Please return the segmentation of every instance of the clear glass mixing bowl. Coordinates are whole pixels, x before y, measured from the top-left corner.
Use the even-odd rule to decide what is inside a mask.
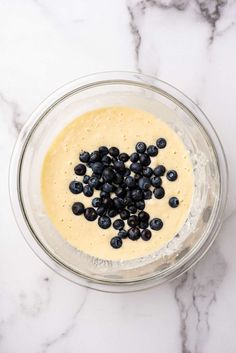
[[[215,131],[200,108],[196,105],[180,91],[168,84],[155,78],[136,73],[118,72],[106,72],[80,78],[62,87],[47,98],[33,113],[22,130],[15,147],[12,158],[10,170],[10,194],[12,205],[16,220],[26,240],[35,253],[48,265],[54,270],[63,276],[78,284],[103,291],[120,292],[140,290],[177,277],[199,260],[208,249],[214,240],[222,222],[222,217],[227,197],[227,166],[223,150]],[[195,188],[192,205],[188,218],[178,235],[161,249],[150,255],[133,260],[123,261],[107,261],[93,257],[83,253],[69,245],[56,231],[45,211],[41,195],[41,168],[46,153],[52,141],[64,126],[80,115],[88,111],[102,107],[119,105],[145,110],[159,117],[172,127],[181,138],[190,154],[193,165],[195,180]]]

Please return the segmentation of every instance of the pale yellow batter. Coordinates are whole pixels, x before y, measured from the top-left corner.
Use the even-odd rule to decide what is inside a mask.
[[[164,245],[176,235],[182,227],[187,218],[192,198],[194,183],[192,166],[188,152],[179,137],[168,125],[147,112],[123,107],[110,107],[87,113],[73,121],[57,136],[46,155],[42,172],[42,193],[46,210],[52,222],[62,237],[75,247],[84,252],[99,258],[115,260],[121,259],[125,260],[140,257],[154,252]],[[167,170],[174,169],[178,172],[178,179],[173,182],[168,181],[166,177],[162,178],[166,196],[162,199],[156,199],[146,200],[146,210],[152,218],[161,218],[164,224],[163,228],[159,231],[152,231],[152,237],[150,241],[124,239],[121,248],[115,249],[110,246],[110,239],[118,233],[112,226],[105,230],[98,226],[97,221],[89,222],[82,216],[75,216],[71,210],[71,205],[77,201],[84,203],[85,207],[91,207],[92,198],[86,197],[82,194],[74,195],[69,191],[68,186],[72,180],[83,180],[74,174],[74,166],[79,163],[79,153],[84,150],[91,152],[98,149],[102,144],[110,147],[115,146],[119,148],[121,152],[131,153],[135,151],[135,146],[138,141],[143,141],[148,145],[154,144],[158,137],[164,137],[167,141],[167,147],[159,150],[159,154],[152,158],[151,168],[163,163]],[[171,208],[168,204],[168,199],[173,196],[179,197],[180,205],[176,208]],[[97,191],[93,197],[99,196]]]

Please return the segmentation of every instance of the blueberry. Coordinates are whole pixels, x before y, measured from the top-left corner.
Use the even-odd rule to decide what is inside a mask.
[[[139,228],[142,229],[147,229],[149,225],[148,222],[149,221],[143,220],[145,221],[140,221],[139,224]]]
[[[132,192],[132,199],[135,201],[139,201],[143,199],[143,194],[142,190],[138,189],[134,189]]]
[[[74,171],[76,175],[81,175],[79,176],[85,175],[86,171],[86,166],[83,164],[77,164],[79,165],[75,166]]]
[[[118,236],[116,236],[112,238],[110,242],[110,245],[115,249],[117,249],[121,247],[122,245],[122,239]]]
[[[162,185],[162,181],[160,177],[152,176],[151,178],[151,182],[152,186],[157,187],[157,188],[161,186]]]
[[[84,151],[82,152],[81,152],[79,157],[80,161],[84,163],[88,163],[90,159],[90,154],[88,152]]]
[[[121,153],[119,156],[119,160],[125,162],[127,162],[129,159],[130,158],[128,154],[126,153]]]
[[[135,203],[135,204],[138,210],[143,210],[145,207],[145,202],[142,200],[138,201]]]
[[[131,171],[135,173],[139,174],[141,173],[143,168],[141,164],[138,162],[134,162],[136,163],[131,163],[130,168]]]
[[[139,154],[135,152],[131,154],[130,157],[130,161],[133,163],[137,162],[139,159]]]
[[[86,207],[84,214],[85,218],[89,221],[93,221],[96,220],[97,216],[97,213],[95,209],[91,207],[87,208]]]
[[[136,215],[132,215],[132,217],[131,215],[127,221],[128,225],[132,228],[138,226],[139,221],[137,216]]]
[[[128,191],[127,186],[124,181],[123,179],[122,183],[119,183],[121,184],[117,187],[121,187],[123,189],[127,189]]]
[[[163,223],[161,219],[157,218],[155,218],[151,220],[150,225],[151,229],[158,231],[159,230],[163,227]]]
[[[177,179],[178,175],[176,171],[175,170],[171,170],[169,171],[168,171],[166,176],[169,181],[175,181]]]
[[[113,164],[119,159],[116,157],[112,157],[111,160],[112,160],[112,164]]]
[[[100,184],[99,180],[97,176],[91,176],[88,183],[91,188],[94,188],[99,186]]]
[[[114,179],[113,180],[115,184],[119,184],[118,185],[122,183],[124,178],[123,177],[121,174],[116,172],[114,175]]]
[[[159,177],[164,175],[166,170],[166,168],[162,165],[157,166],[154,170],[154,175]]]
[[[90,158],[90,162],[92,162],[92,163],[100,161],[101,157],[99,151],[94,151],[93,153],[92,151]]]
[[[124,172],[125,170],[125,166],[124,162],[118,160],[114,162],[114,169],[119,172]]]
[[[94,193],[93,188],[92,189],[89,185],[85,185],[83,191],[84,195],[88,197],[91,197],[93,194]]]
[[[101,190],[100,195],[101,198],[110,197],[110,193],[106,192],[107,191],[102,191]]]
[[[106,211],[106,207],[102,205],[103,206],[98,207],[97,210],[97,214],[100,216],[105,215]]]
[[[114,180],[115,174],[112,168],[110,167],[108,167],[104,169],[103,172],[102,177],[103,175],[104,180],[108,182],[112,182]]]
[[[152,198],[152,191],[150,190],[146,190],[148,191],[144,191],[143,194],[144,200],[148,200]]]
[[[106,184],[105,182],[102,186],[102,190],[109,193],[113,191],[113,185],[110,184],[106,182]]]
[[[125,209],[121,211],[120,214],[120,218],[124,220],[127,220],[130,216],[130,212],[127,210]]]
[[[80,202],[75,202],[72,206],[72,212],[76,215],[80,215],[84,213],[84,209],[85,209],[83,204]]]
[[[124,180],[121,185],[120,183],[120,187],[121,187],[126,190],[126,195],[127,193],[127,192],[131,191],[127,188],[126,182],[125,184]]]
[[[83,184],[80,182],[73,180],[75,181],[73,181],[69,184],[69,188],[72,193],[74,194],[78,194],[82,192],[83,190]]]
[[[108,216],[112,218],[116,216],[117,216],[118,212],[116,209],[112,209],[108,210]]]
[[[135,148],[138,153],[144,153],[146,150],[146,144],[143,142],[139,142],[137,143]]]
[[[114,202],[110,197],[106,197],[102,199],[102,205],[108,209],[109,209],[113,208]]]
[[[140,211],[142,212],[139,212],[138,217],[141,221],[149,221],[150,216],[149,215],[147,212],[143,211]]]
[[[131,176],[129,176],[125,178],[125,182],[128,188],[134,188],[136,187],[136,183],[133,177]]]
[[[141,233],[141,238],[145,241],[149,241],[151,238],[152,234],[150,230],[148,229],[144,229]]]
[[[102,157],[108,154],[109,152],[108,148],[106,146],[103,146],[99,147],[99,152]]]
[[[153,169],[149,167],[145,167],[144,169],[143,167],[143,176],[147,177],[151,177],[153,173]]]
[[[123,210],[125,206],[124,201],[122,198],[116,197],[113,199],[114,205],[114,207],[118,210]]]
[[[118,232],[118,236],[123,239],[127,238],[128,234],[129,233],[125,230],[123,229]]]
[[[154,189],[154,193],[153,191],[155,198],[160,199],[162,199],[165,195],[165,190],[161,187]]]
[[[100,207],[102,205],[102,201],[101,198],[97,197],[93,199],[92,202],[92,206],[98,208],[96,207]]]
[[[121,187],[117,187],[117,188],[115,192],[115,193],[118,197],[123,198],[126,196],[126,190]]]
[[[169,203],[170,207],[174,208],[178,207],[179,203],[179,201],[177,197],[172,197],[169,199]]]
[[[133,201],[132,200],[129,196],[126,196],[123,201],[124,201],[124,205],[127,206],[128,206],[132,205]]]
[[[83,178],[83,182],[84,184],[88,184],[90,177],[89,175],[85,175]]]
[[[126,193],[126,198],[127,198],[131,199],[131,203],[130,204],[134,203],[133,202],[131,198],[132,198],[132,190],[130,189],[128,189]]]
[[[114,229],[119,230],[123,229],[125,224],[123,220],[119,219],[118,219],[114,221],[113,224]]]
[[[98,218],[98,223],[99,227],[104,228],[102,229],[106,229],[110,227],[111,225],[111,221],[109,217],[105,216],[102,216]]]
[[[136,206],[131,204],[131,205],[128,206],[128,211],[129,209],[130,213],[135,214],[137,211],[137,207]]]
[[[133,240],[134,241],[139,239],[140,237],[140,231],[138,227],[133,228],[129,229],[128,234],[129,239]]]
[[[101,175],[93,172],[90,177],[97,177],[99,180],[101,177]]]
[[[100,190],[101,188],[102,183],[100,181],[96,184],[95,188],[96,190]]]
[[[124,177],[126,177],[130,175],[131,173],[130,169],[129,168],[125,168],[125,170],[123,174]]]
[[[148,190],[150,188],[151,184],[150,179],[146,178],[147,177],[143,177],[139,179],[138,184],[140,189],[144,190]]]
[[[134,177],[135,182],[138,183],[138,182],[141,177],[141,175],[139,174],[135,174]]]
[[[163,138],[159,138],[158,140],[157,138],[156,144],[158,148],[162,149],[166,147],[167,143],[167,141]]]
[[[144,153],[140,155],[140,161],[141,165],[146,167],[151,164],[151,160],[148,154]]]
[[[95,162],[92,166],[92,171],[97,174],[102,174],[103,168],[104,170],[104,166],[102,162]]]
[[[147,154],[152,157],[157,156],[158,152],[158,148],[156,146],[152,145],[150,145],[147,149]]]
[[[102,160],[101,160],[104,165],[109,165],[111,162],[111,158],[108,156],[106,155],[102,157]]]
[[[118,148],[114,147],[111,147],[109,150],[109,154],[113,157],[117,157],[119,154],[120,153]]]

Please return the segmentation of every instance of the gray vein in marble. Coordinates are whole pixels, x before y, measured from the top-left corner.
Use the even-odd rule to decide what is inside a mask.
[[[221,17],[223,7],[227,4],[227,0],[215,0],[211,1],[207,0],[196,0],[196,2],[199,8],[201,14],[206,21],[207,21],[211,28],[211,34],[209,38],[209,44],[212,44],[214,40],[215,36],[216,26],[217,22]]]
[[[220,31],[217,31],[215,34],[215,36],[219,36],[219,37],[223,35],[233,28],[236,24],[236,21],[232,21],[227,27]]]
[[[139,71],[137,72],[141,72],[139,65],[139,56],[141,41],[141,36],[137,25],[136,22],[134,13],[131,7],[129,6],[127,6],[128,11],[130,16],[130,23],[129,23],[131,31],[133,38],[135,50],[136,68]]]
[[[40,0],[33,0],[33,1],[38,7],[42,13],[42,14],[46,16],[51,17],[51,13],[48,8],[48,7],[43,4]]]
[[[136,67],[137,71],[141,73],[140,62],[140,50],[142,39],[138,22],[140,21],[145,14],[147,8],[152,7],[157,7],[163,9],[167,9],[174,8],[180,11],[184,10],[187,6],[190,0],[142,0],[137,2],[132,0],[127,0],[127,9],[129,13],[130,17],[130,21],[129,23],[134,44],[135,51]]]
[[[36,292],[30,293],[30,295],[28,295],[23,291],[19,294],[20,304],[20,308],[23,314],[32,317],[36,317],[46,309],[50,303],[51,297],[51,290],[52,282],[50,278],[48,277],[44,277],[46,278],[40,279],[39,287],[41,288],[40,293]]]
[[[54,12],[50,10],[49,5],[46,1],[46,4],[39,0],[33,0],[33,1],[36,5],[41,13],[41,15],[45,17],[54,27],[58,29],[61,25],[61,23],[58,15],[57,17]]]
[[[20,131],[23,125],[20,120],[21,113],[20,110],[19,106],[17,103],[6,98],[4,94],[1,91],[0,94],[0,101],[2,101],[2,103],[6,104],[12,113],[12,124],[17,134],[19,134]]]
[[[130,17],[130,27],[135,49],[136,69],[141,73],[140,60],[140,50],[142,39],[139,23],[143,16],[145,15],[147,8],[153,7],[157,7],[161,9],[167,10],[173,8],[179,11],[184,11],[190,3],[190,0],[143,0],[139,1],[131,0],[127,0],[127,7]],[[208,39],[208,43],[210,46],[213,42],[216,35],[216,29],[217,23],[220,19],[222,15],[223,9],[227,4],[227,0],[195,0],[195,3],[200,14],[203,18],[209,25],[211,30],[210,35]]]
[[[213,304],[217,299],[217,295],[216,293],[224,278],[227,270],[227,265],[221,253],[217,249],[213,249],[204,260],[203,260],[192,270],[182,276],[175,288],[175,299],[179,308],[180,318],[180,333],[181,337],[182,353],[200,353],[209,334],[210,329],[209,320],[209,313]],[[191,341],[190,338],[190,332],[191,334]]]
[[[88,289],[85,289],[85,292],[84,297],[82,301],[79,305],[73,316],[70,321],[70,323],[63,332],[58,335],[54,338],[50,340],[49,340],[44,344],[42,350],[39,352],[42,353],[47,353],[49,349],[63,339],[67,338],[68,336],[76,326],[77,319],[79,314],[82,310],[87,300],[88,296]]]
[[[7,332],[10,328],[12,326],[16,323],[23,313],[24,317],[25,316],[35,319],[45,310],[47,309],[50,303],[51,299],[51,288],[53,275],[51,276],[40,278],[38,285],[39,285],[40,291],[28,293],[23,292],[23,291],[19,293],[18,298],[19,303],[17,303],[17,309],[5,319],[0,320],[0,352],[2,352],[1,347]],[[5,332],[5,334],[2,333]]]
[[[232,210],[227,216],[225,216],[223,223],[224,224],[230,220],[232,218],[230,217],[236,216],[236,209]]]
[[[9,315],[6,319],[2,319],[0,322],[0,352],[2,353],[2,344],[4,340],[6,335],[2,332],[6,332],[7,329],[9,329],[9,327],[13,326],[17,319],[17,312],[13,312],[15,313]]]
[[[188,317],[188,311],[185,305],[184,300],[183,302],[179,296],[179,292],[184,286],[188,278],[188,273],[186,273],[182,276],[181,277],[179,283],[176,287],[175,290],[175,299],[177,303],[180,313],[180,322],[181,326],[180,327],[181,341],[182,349],[181,353],[190,353],[190,351],[188,351],[186,347],[187,341],[187,332],[186,321]]]
[[[2,327],[4,327],[5,323],[6,322],[2,319],[1,321],[0,319],[0,347],[1,349],[2,342],[4,338],[3,334],[2,333]]]
[[[42,14],[43,15],[49,19],[51,23],[55,25],[55,27],[60,27],[60,26],[64,27],[65,24],[61,18],[60,20],[60,16],[58,16],[55,10],[55,8],[50,8],[50,6],[49,2],[40,0],[33,0],[33,1],[40,10]],[[85,22],[85,20],[84,18],[76,17],[74,19],[72,18],[67,19],[66,24],[68,25],[73,24],[77,25]],[[72,13],[76,15],[76,12],[74,12]]]
[[[151,5],[152,6],[156,6],[163,9],[167,9],[174,8],[180,11],[184,10],[188,4],[189,2],[189,0],[146,0],[146,3]]]

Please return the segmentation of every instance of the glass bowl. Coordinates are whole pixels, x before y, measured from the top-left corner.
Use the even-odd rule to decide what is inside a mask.
[[[227,166],[224,153],[217,135],[201,109],[182,93],[172,86],[155,78],[136,73],[120,72],[106,72],[92,75],[78,79],[62,87],[47,98],[33,113],[22,130],[16,143],[12,158],[10,170],[10,194],[12,206],[16,220],[26,240],[35,253],[51,268],[66,278],[80,285],[99,290],[114,292],[124,292],[144,289],[177,277],[189,268],[201,258],[211,245],[222,223],[222,218],[227,196]],[[172,127],[181,138],[189,153],[192,161],[195,180],[195,186],[191,209],[188,218],[180,232],[168,243],[164,247],[152,254],[134,260],[120,261],[110,261],[92,257],[74,248],[59,235],[52,224],[45,211],[41,193],[41,174],[42,164],[46,153],[53,139],[69,122],[86,112],[108,106],[125,106],[145,110],[160,118]]]

